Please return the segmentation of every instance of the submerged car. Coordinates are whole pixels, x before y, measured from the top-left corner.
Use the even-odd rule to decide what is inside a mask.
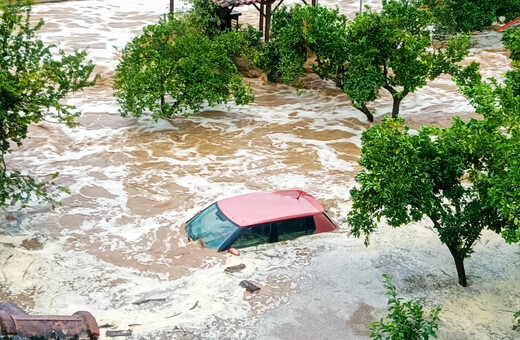
[[[242,248],[260,244],[291,240],[301,236],[336,230],[336,224],[328,217],[320,203],[312,196],[300,190],[285,190],[281,191],[260,192],[242,195],[224,199],[216,202],[200,212],[186,223],[185,228],[191,240],[201,240],[207,248],[217,248],[219,252],[234,248]]]

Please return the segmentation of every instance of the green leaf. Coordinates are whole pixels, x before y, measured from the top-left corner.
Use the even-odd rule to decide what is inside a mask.
[[[46,120],[61,122],[69,126],[77,125],[75,120],[80,114],[74,106],[61,104],[68,94],[96,84],[98,75],[93,75],[94,64],[86,60],[87,52],[74,50],[70,56],[58,49],[57,55],[50,52],[54,45],[45,45],[37,36],[37,32],[44,24],[43,19],[32,25],[30,16],[31,10],[30,1],[5,1],[0,4],[1,19],[0,24],[0,41],[2,41],[3,56],[0,60],[0,133],[1,143],[0,164],[0,205],[4,206],[14,201],[28,202],[33,199],[51,203],[52,207],[60,204],[54,201],[61,193],[67,190],[51,181],[58,177],[58,173],[51,175],[51,180],[39,182],[35,179],[16,170],[8,170],[5,157],[10,152],[13,145],[22,145],[22,141],[27,137],[27,130],[30,125]]]

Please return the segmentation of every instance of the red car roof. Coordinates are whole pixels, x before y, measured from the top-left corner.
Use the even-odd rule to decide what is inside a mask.
[[[261,192],[242,195],[229,198],[218,201],[217,205],[224,215],[239,226],[244,227],[264,223],[319,214],[325,212],[320,203],[312,196],[300,190],[285,190],[281,191]]]

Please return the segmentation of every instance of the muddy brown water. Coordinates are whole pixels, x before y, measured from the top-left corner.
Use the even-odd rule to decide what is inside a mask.
[[[63,49],[88,48],[100,77],[96,86],[71,96],[69,101],[83,111],[79,127],[69,129],[58,124],[42,123],[31,127],[23,146],[14,150],[7,161],[13,169],[24,170],[38,178],[46,178],[55,171],[61,172],[57,182],[69,188],[71,194],[62,196],[62,206],[53,211],[46,205],[30,204],[30,208],[20,211],[13,207],[3,212],[4,245],[0,263],[4,263],[0,297],[42,313],[72,313],[77,309],[89,309],[103,322],[112,322],[121,326],[147,323],[147,327],[135,327],[136,335],[187,323],[195,329],[207,329],[213,323],[225,330],[224,320],[233,320],[247,329],[249,319],[287,302],[289,292],[299,285],[286,271],[295,268],[304,272],[314,254],[335,243],[327,236],[248,251],[239,259],[188,243],[181,225],[199,210],[219,199],[242,193],[264,190],[302,189],[312,194],[342,223],[347,212],[344,207],[357,172],[361,132],[370,125],[359,111],[355,110],[341,91],[311,74],[307,75],[307,92],[299,96],[291,86],[268,83],[264,77],[243,79],[251,84],[256,97],[254,104],[242,107],[232,105],[214,107],[188,118],[180,117],[155,122],[147,116],[139,119],[120,117],[111,87],[118,58],[113,46],[122,46],[147,24],[155,22],[167,6],[166,1],[99,1],[89,0],[38,4],[34,5],[34,17],[47,20],[41,35],[46,42],[59,42]],[[452,116],[476,117],[449,77],[443,76],[407,97],[401,104],[402,114],[413,129],[425,124],[448,126]],[[493,30],[481,34],[470,59],[480,62],[485,76],[501,77],[510,64],[507,53],[497,41],[500,37]],[[247,261],[247,275],[256,279],[262,290],[261,294],[248,296],[234,286],[235,278],[221,273],[223,266]],[[167,295],[169,303],[141,310],[131,304],[132,300]],[[369,106],[376,109],[376,123],[391,109],[390,96],[382,91],[380,98]],[[353,17],[359,6],[359,1],[321,1]],[[355,330],[365,323],[371,307],[363,303],[357,307],[350,322]],[[241,22],[257,23],[257,14],[253,8],[243,8]],[[378,1],[364,1],[378,9]],[[343,225],[339,237],[347,237]],[[37,244],[43,247],[22,247],[29,244]]]

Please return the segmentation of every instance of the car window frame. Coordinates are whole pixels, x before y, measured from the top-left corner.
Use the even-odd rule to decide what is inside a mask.
[[[316,222],[314,219],[315,214],[309,215],[286,219],[253,225],[241,228],[233,233],[226,242],[222,244],[218,251],[228,250],[230,248],[247,248],[269,243],[275,243],[279,242],[279,232],[278,225],[275,226],[276,223],[300,219],[307,219],[307,224],[311,223],[314,227],[313,232],[293,238],[286,239],[281,241],[282,242],[296,239],[300,237],[315,234],[317,229]],[[235,243],[242,235],[249,228],[253,228],[262,226],[267,224],[271,225],[270,226],[270,230],[267,242],[264,242],[245,247],[234,247]],[[277,236],[277,241],[272,240],[273,236],[273,230],[276,230]]]

